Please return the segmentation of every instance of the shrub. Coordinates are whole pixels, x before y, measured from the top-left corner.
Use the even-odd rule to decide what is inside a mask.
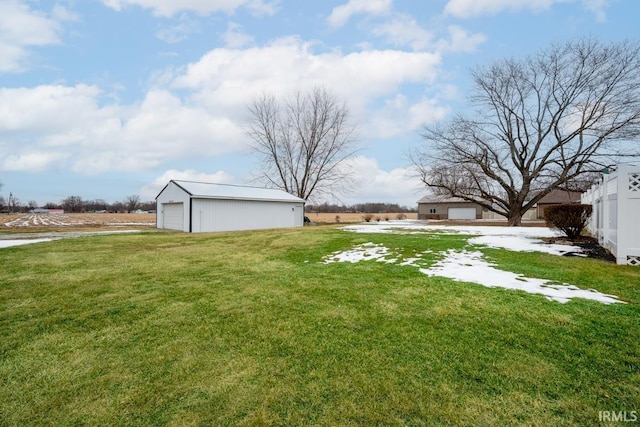
[[[399,213],[396,215],[396,219],[401,220],[407,219],[406,218],[406,214],[402,213]]]
[[[558,229],[564,233],[570,238],[576,238],[582,233],[592,213],[592,206],[584,204],[560,204],[550,206],[545,209],[544,214],[547,224],[551,227]]]
[[[336,215],[335,217],[335,221],[336,223],[340,223],[341,221],[341,219],[339,215]]]
[[[362,216],[362,217],[366,222],[370,222],[373,217],[373,214],[367,213]]]

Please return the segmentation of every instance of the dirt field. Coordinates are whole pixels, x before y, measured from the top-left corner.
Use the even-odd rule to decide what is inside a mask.
[[[90,213],[47,214],[0,214],[0,231],[35,231],[106,228],[155,228],[156,220],[156,214]],[[318,224],[335,223],[344,223],[363,222],[365,213],[306,213],[311,221]],[[398,215],[405,215],[405,219],[417,219],[417,213],[400,214],[396,213],[381,213],[372,215],[371,221],[382,221],[399,219]]]
[[[72,213],[68,214],[40,214],[0,214],[0,232],[5,231],[20,231],[61,230],[93,229],[100,228],[110,229],[111,228],[134,228],[138,229],[147,228],[155,228],[156,222],[156,214],[85,213],[77,214]]]

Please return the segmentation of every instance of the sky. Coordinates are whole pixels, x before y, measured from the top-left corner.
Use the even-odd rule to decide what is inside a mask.
[[[640,1],[633,0],[89,0],[0,0],[0,197],[15,196],[23,203],[57,203],[70,196],[116,202],[137,194],[142,201],[153,200],[170,179],[255,186],[260,164],[250,148],[251,141],[243,130],[247,122],[247,105],[265,92],[281,98],[322,86],[346,104],[357,129],[359,151],[348,163],[356,178],[350,192],[321,202],[348,204],[382,201],[415,208],[424,190],[412,172],[408,152],[423,144],[419,129],[464,111],[472,86],[470,70],[499,60],[533,54],[553,43],[593,36],[605,42],[639,38]]]

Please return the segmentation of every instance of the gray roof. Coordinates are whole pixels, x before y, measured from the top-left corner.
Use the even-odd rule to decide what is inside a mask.
[[[278,201],[287,202],[298,202],[305,203],[305,200],[290,194],[282,190],[266,188],[236,185],[209,183],[188,181],[176,180],[171,181],[188,193],[191,197],[202,198],[227,199],[248,200]]]

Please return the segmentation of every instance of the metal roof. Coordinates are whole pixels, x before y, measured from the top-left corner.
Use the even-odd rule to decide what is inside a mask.
[[[418,204],[435,203],[467,203],[472,204],[475,202],[471,202],[458,197],[453,197],[441,195],[428,195],[418,200]]]
[[[176,185],[181,188],[193,198],[204,198],[227,199],[277,201],[288,202],[298,202],[305,203],[305,200],[290,194],[282,190],[247,186],[222,184],[199,182],[176,180],[170,180]]]

